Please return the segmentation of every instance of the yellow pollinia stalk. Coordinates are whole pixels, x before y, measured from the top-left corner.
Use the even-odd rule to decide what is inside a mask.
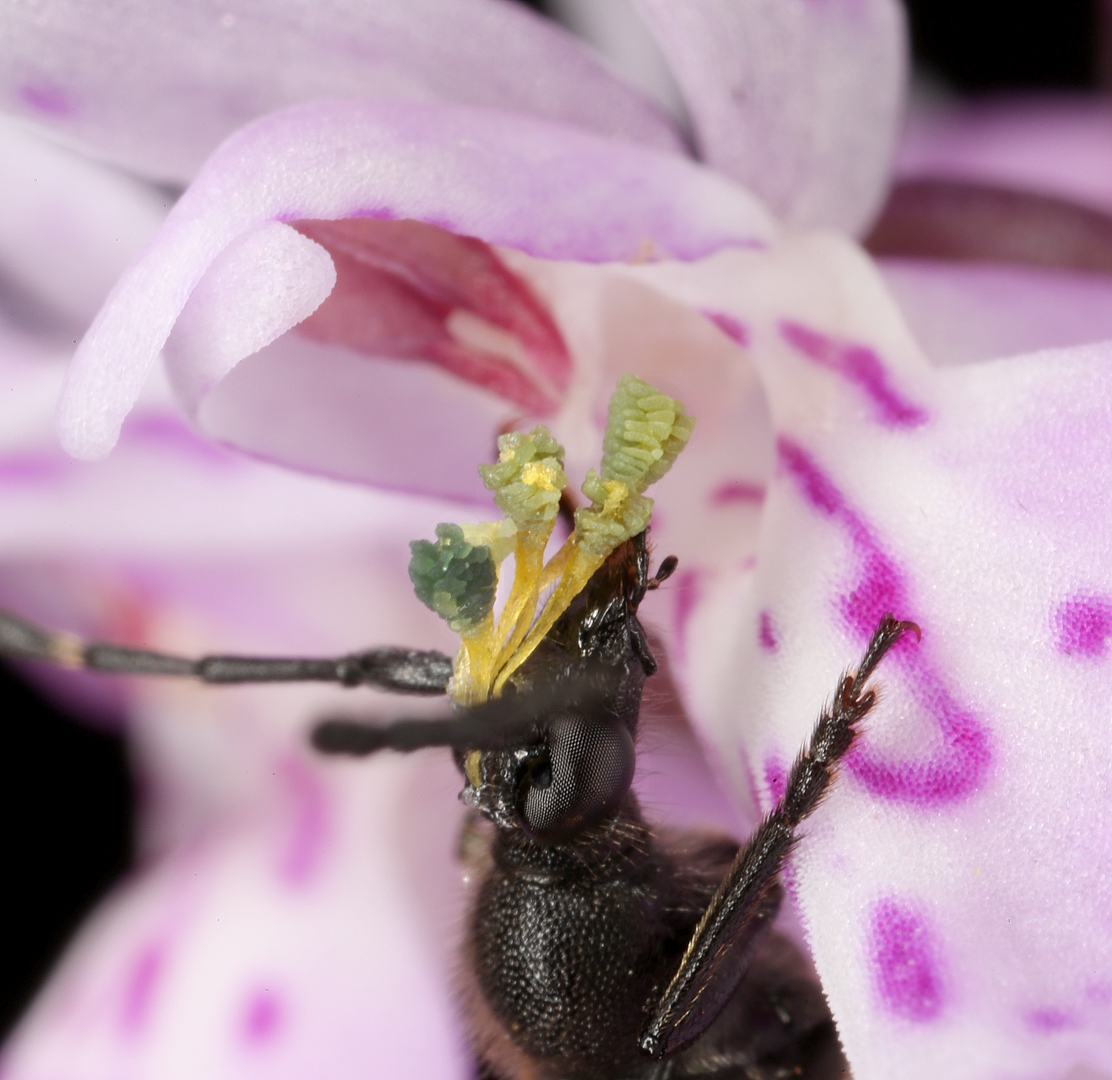
[[[527,434],[514,432],[499,438],[499,462],[478,469],[507,520],[486,526],[437,526],[437,543],[414,541],[410,572],[418,597],[444,617],[463,638],[450,693],[459,703],[477,703],[500,694],[507,680],[530,655],[609,555],[621,544],[647,528],[654,503],[641,492],[666,473],[689,438],[695,422],[679,403],[633,375],[624,375],[610,401],[600,470],[589,472],[581,490],[592,504],[575,512],[575,530],[546,566],[544,555],[567,480],[563,467],[564,450],[542,425]],[[512,547],[516,568],[510,594],[497,621],[492,617],[498,565]],[[552,589],[538,613],[539,596]]]

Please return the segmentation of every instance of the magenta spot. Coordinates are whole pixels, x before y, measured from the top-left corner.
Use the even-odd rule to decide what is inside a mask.
[[[198,464],[224,469],[238,466],[242,459],[199,435],[185,422],[169,415],[145,414],[134,414],[126,419],[121,430],[121,443],[131,442],[159,448],[189,459]]]
[[[971,710],[959,702],[915,636],[907,636],[892,650],[885,667],[901,669],[914,699],[938,724],[942,745],[927,759],[906,761],[888,760],[872,750],[867,739],[860,739],[847,756],[846,767],[874,797],[929,807],[963,800],[978,789],[986,777],[991,758],[989,729]],[[864,645],[883,616],[890,612],[901,618],[915,619],[914,605],[907,582],[907,575],[881,546],[867,522],[849,506],[843,494],[800,446],[782,436],[776,444],[782,469],[799,483],[803,496],[818,511],[843,527],[857,555],[856,581],[835,603],[843,624]]]
[[[931,1021],[939,1015],[944,1003],[944,996],[937,945],[924,915],[907,903],[893,898],[884,898],[873,906],[867,935],[869,963],[880,1003],[885,1010],[896,1017],[917,1022]]]
[[[1107,653],[1108,638],[1112,633],[1112,602],[1102,596],[1076,596],[1059,604],[1053,612],[1051,618],[1051,628],[1055,644],[1059,651],[1065,655],[1089,658],[1103,658]]]
[[[903,398],[889,382],[889,375],[875,350],[859,344],[837,342],[824,334],[798,323],[786,321],[780,324],[780,332],[784,339],[804,356],[821,366],[836,373],[863,391],[873,402],[883,423],[888,426],[914,427],[924,423],[928,418],[925,409]]]
[[[74,463],[58,454],[43,453],[39,454],[27,453],[0,458],[0,484],[8,486],[33,486],[39,484],[49,484],[61,481],[70,473]]]
[[[817,466],[807,453],[799,445],[784,437],[777,439],[777,453],[782,466],[802,487],[804,496],[816,509],[831,516],[845,509],[843,495],[832,482]]]
[[[1112,985],[1101,982],[1087,984],[1085,988],[1085,997],[1087,1001],[1097,1005],[1106,1006],[1112,1003]]]
[[[745,347],[750,344],[750,335],[746,326],[739,320],[733,316],[725,313],[708,310],[703,310],[701,313],[740,346]]]
[[[19,97],[27,107],[43,115],[61,119],[72,116],[75,110],[68,94],[59,87],[44,83],[26,84],[19,89]]]
[[[330,831],[327,797],[321,780],[309,764],[299,758],[290,756],[282,760],[276,770],[287,791],[291,815],[288,834],[279,862],[279,877],[288,884],[295,886],[304,884],[310,880],[318,869],[327,846]]]
[[[260,988],[249,997],[242,1012],[241,1030],[244,1040],[250,1044],[259,1046],[273,1041],[282,1028],[285,1015],[280,996],[268,988]]]
[[[787,777],[787,770],[777,756],[770,756],[765,759],[763,767],[765,781],[771,800],[771,805],[774,806],[782,800],[786,789]]]
[[[120,1020],[124,1031],[130,1034],[138,1034],[146,1026],[157,987],[165,968],[169,952],[169,943],[165,941],[156,941],[143,948],[134,959],[124,981],[123,997]]]
[[[715,488],[711,495],[711,504],[715,506],[727,505],[737,503],[762,503],[766,494],[765,485],[743,480],[730,480],[722,483]]]
[[[779,641],[770,615],[767,610],[763,610],[759,613],[758,624],[758,641],[762,649],[769,652],[775,652],[779,646]]]
[[[1065,1011],[1058,1008],[1051,1007],[1032,1010],[1023,1017],[1025,1024],[1032,1032],[1049,1034],[1075,1027],[1076,1024]]]

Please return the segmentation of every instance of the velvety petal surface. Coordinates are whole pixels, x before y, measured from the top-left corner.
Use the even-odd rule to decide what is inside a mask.
[[[1109,535],[1112,356],[1105,344],[935,372],[872,343],[811,324],[787,323],[779,352],[757,356],[776,429],[776,460],[763,515],[755,574],[708,598],[693,618],[692,649],[719,642],[718,696],[735,711],[733,739],[720,729],[725,760],[744,760],[766,807],[781,793],[787,771],[842,670],[856,663],[873,629],[886,610],[919,623],[924,636],[903,641],[876,676],[884,690],[836,787],[809,823],[787,876],[856,1077],[1053,1077],[1080,1063],[1105,1071],[1112,1065],[1112,953],[1107,932],[1112,843],[1106,741],[1109,692]],[[904,405],[899,413],[881,411],[870,386],[885,385]],[[705,658],[696,672],[713,678]]]
[[[132,5],[114,0],[94,4],[56,0],[45,8],[31,0],[16,0],[0,13],[0,109],[28,116],[109,159],[154,178],[186,183],[223,138],[262,114],[306,100],[345,96],[388,100],[437,101],[511,109],[675,152],[683,145],[664,113],[604,68],[587,50],[553,23],[508,0],[317,0],[244,0],[182,4],[164,0],[145,5],[140,19]]]
[[[655,32],[683,94],[700,158],[753,189],[785,222],[807,226],[831,225],[852,234],[865,229],[878,209],[886,189],[899,126],[906,66],[906,43],[903,10],[892,0],[780,0],[692,0],[681,5],[664,0],[637,0],[637,6]]]
[[[543,258],[592,262],[655,257],[694,259],[726,247],[764,244],[773,234],[771,219],[745,190],[684,160],[527,118],[476,110],[335,102],[301,107],[257,122],[224,145],[180,202],[146,253],[125,275],[77,352],[59,410],[63,442],[70,451],[89,458],[108,451],[158,352],[190,300],[190,319],[204,319],[207,306],[222,325],[237,319],[236,350],[248,356],[273,340],[276,324],[293,321],[309,302],[300,291],[269,296],[265,285],[207,291],[209,300],[192,305],[192,294],[209,269],[245,283],[252,264],[232,246],[250,231],[276,223],[350,218],[411,219]],[[281,264],[282,281],[321,280],[316,245],[287,244]],[[444,320],[453,338],[502,342],[516,337],[495,324],[484,334],[491,310],[475,301],[476,320]],[[475,423],[460,395],[476,394],[468,384],[448,378],[453,400],[446,402],[474,430],[467,445],[490,442],[490,408]],[[193,356],[183,367],[201,370],[200,385],[235,359],[224,352],[211,363]],[[340,382],[315,376],[303,390],[317,390],[335,404]],[[390,457],[419,461],[428,446],[416,438]],[[253,448],[298,463],[297,433],[283,448]],[[224,424],[251,396],[234,395],[221,407]],[[377,467],[376,454],[357,447],[363,478]],[[339,362],[357,381],[367,374],[342,357]],[[280,338],[273,347],[288,356],[299,348]],[[291,383],[285,377],[271,381],[280,397]],[[522,346],[521,351],[536,365],[542,352]],[[413,282],[412,263],[394,273]],[[212,419],[213,430],[234,438],[229,428]]]
[[[880,367],[881,353],[914,371],[926,363],[874,267],[855,245],[832,233],[789,237],[764,252],[730,252],[689,267],[665,264],[627,269],[622,272],[708,321],[731,339],[733,368],[711,369],[689,349],[682,369],[665,374],[665,385],[676,386],[687,368],[692,383],[682,387],[698,424],[687,449],[670,474],[660,485],[659,515],[654,515],[654,532],[662,551],[677,548],[682,561],[676,578],[665,589],[674,599],[669,641],[685,703],[702,731],[717,744],[735,742],[740,723],[735,686],[723,689],[722,673],[737,667],[733,627],[744,617],[739,592],[748,589],[756,561],[769,484],[774,478],[776,427],[762,373],[786,350],[786,334],[811,350],[811,363],[819,370],[836,372],[856,393],[855,415],[871,416],[880,424],[899,426],[915,418],[915,407],[898,380]],[[739,792],[751,786],[744,764],[731,747],[719,760]],[[857,349],[822,348],[802,328],[835,340],[853,340]],[[805,388],[799,407],[808,405]]]

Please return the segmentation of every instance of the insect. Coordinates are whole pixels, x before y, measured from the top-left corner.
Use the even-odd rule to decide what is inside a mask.
[[[462,944],[461,1003],[484,1080],[787,1080],[832,1080],[849,1075],[824,997],[797,948],[772,928],[782,897],[780,870],[795,841],[797,828],[819,803],[876,695],[867,685],[876,665],[913,624],[884,617],[853,674],[844,675],[791,771],[781,800],[743,845],[722,837],[652,830],[632,791],[642,690],[658,667],[637,613],[643,599],[676,569],[668,557],[651,576],[647,523],[652,504],[639,493],[671,463],[692,429],[679,404],[627,375],[611,403],[602,469],[583,484],[592,508],[576,513],[575,532],[547,565],[542,558],[563,486],[562,451],[545,429],[503,437],[499,464],[480,469],[508,519],[488,526],[439,526],[437,542],[415,541],[411,574],[418,594],[462,635],[456,660],[435,652],[384,647],[333,659],[214,656],[196,660],[114,645],[87,643],[0,613],[0,653],[107,672],[194,677],[209,683],[319,680],[419,694],[451,694],[452,716],[372,725],[348,719],[323,720],[312,729],[311,742],[322,753],[355,755],[438,746],[451,748],[465,782],[460,797],[469,808],[460,850],[476,884]],[[512,549],[516,557],[513,585],[497,619],[493,610],[498,562]]]

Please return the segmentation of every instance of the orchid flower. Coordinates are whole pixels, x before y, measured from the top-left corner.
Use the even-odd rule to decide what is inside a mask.
[[[680,398],[699,422],[686,454],[659,487],[656,546],[681,557],[682,577],[655,610],[686,706],[738,798],[769,808],[823,700],[885,610],[919,623],[923,641],[902,643],[884,670],[885,697],[839,783],[794,854],[787,882],[857,1080],[903,1075],[1057,1077],[1074,1064],[1112,1068],[1112,951],[1105,919],[1112,876],[1102,741],[1112,584],[1102,569],[1108,478],[1108,350],[1034,326],[1037,345],[1070,347],[1003,360],[1034,342],[1014,332],[998,354],[988,333],[963,367],[938,367],[908,325],[936,326],[927,271],[887,268],[907,318],[875,266],[845,235],[865,228],[885,186],[903,66],[900,15],[885,1],[638,4],[680,87],[700,165],[669,120],[548,27],[503,4],[424,2],[348,23],[338,7],[312,19],[287,12],[262,27],[252,7],[156,11],[157,35],[134,23],[103,38],[126,62],[93,64],[69,44],[115,20],[67,5],[55,26],[15,15],[4,100],[116,162],[190,187],[99,314],[71,364],[59,411],[64,446],[84,458],[111,450],[161,351],[178,401],[201,433],[262,458],[372,486],[485,509],[473,468],[507,424],[541,418],[568,449],[568,473],[579,477],[596,454],[601,409],[618,375],[630,370]],[[177,970],[157,952],[132,971],[169,989],[133,1045],[92,1012],[66,1011],[65,980],[11,1048],[11,1076],[142,1074],[364,1074],[368,1068],[464,1075],[444,981],[399,891],[374,914],[406,932],[378,961],[414,976],[403,986],[353,970],[384,936],[343,915],[358,946],[294,958],[328,990],[303,1018],[273,997],[227,998],[224,958],[292,957],[267,928],[292,926],[228,865],[221,896],[243,938],[199,916],[179,878],[164,878],[143,895],[150,920],[206,929]],[[84,1001],[113,1000],[95,957],[120,955],[134,922],[129,914],[90,937]],[[374,861],[339,860],[353,891],[406,877],[396,850],[378,839]],[[342,775],[351,799],[374,788],[376,809],[405,803],[397,765]],[[375,1038],[325,1048],[326,1013]],[[485,46],[514,59],[493,73],[473,61]],[[381,65],[358,63],[385,30]],[[430,842],[427,865],[443,873],[449,856]],[[198,170],[217,138],[239,127]],[[250,44],[251,65],[228,59]]]

